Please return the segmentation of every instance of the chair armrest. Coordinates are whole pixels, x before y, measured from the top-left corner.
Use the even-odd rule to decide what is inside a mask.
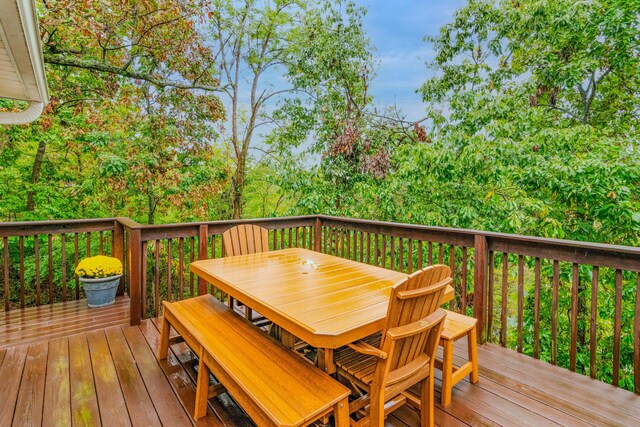
[[[379,349],[363,341],[358,341],[347,345],[350,348],[359,353],[376,357],[380,359],[385,359],[388,357],[386,353]]]

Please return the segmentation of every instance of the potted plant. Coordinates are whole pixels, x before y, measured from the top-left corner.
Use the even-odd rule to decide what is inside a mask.
[[[103,307],[114,303],[117,290],[122,274],[123,269],[121,261],[117,258],[101,255],[81,259],[75,270],[75,271],[83,285],[84,290],[87,298],[89,307]]]

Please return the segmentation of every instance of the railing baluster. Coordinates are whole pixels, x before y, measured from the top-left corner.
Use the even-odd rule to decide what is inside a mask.
[[[579,266],[577,263],[573,263],[572,270],[572,284],[571,299],[572,303],[571,314],[571,326],[570,359],[570,370],[575,371],[576,369],[577,340],[577,330],[578,308],[578,299],[579,277]]]
[[[180,236],[179,241],[179,264],[178,268],[179,288],[179,300],[184,299],[184,238]],[[215,256],[215,236],[216,235],[212,236],[213,248],[213,253]],[[214,258],[214,256],[211,257]]]
[[[353,260],[357,260],[358,250],[358,232],[354,230],[353,235],[353,244],[352,258]]]
[[[523,350],[523,318],[524,296],[524,258],[521,254],[518,257],[518,293],[517,302],[518,306],[517,321],[517,351],[522,354]]]
[[[347,235],[346,250],[346,254],[348,259],[351,259],[351,232],[350,230],[346,230]]]
[[[636,394],[640,394],[640,272],[637,273],[636,294],[635,308],[634,319],[634,350],[634,390]]]
[[[494,291],[495,271],[494,273],[495,265],[495,255],[493,251],[489,251],[489,279],[488,284],[487,307],[488,316],[487,321],[487,336],[488,340],[491,340],[493,333],[493,317]],[[466,272],[467,259],[467,248],[463,246],[463,267]],[[464,281],[463,288],[466,294],[466,273],[463,275]],[[466,315],[466,308],[462,313]]]
[[[387,265],[386,260],[387,255],[386,254],[387,236],[383,234],[382,236],[381,234],[382,244],[381,264],[381,267],[386,268]]]
[[[413,271],[413,239],[409,239],[408,242],[408,257],[407,255],[408,263],[408,272],[410,275]]]
[[[455,246],[453,245],[449,245],[449,266],[455,278]]]
[[[381,265],[382,259],[382,254],[380,248],[380,242],[384,237],[385,236],[378,234],[380,233],[375,233],[374,236],[373,241],[374,247],[373,252],[374,250],[374,259],[372,263],[372,265],[379,266]]]
[[[301,227],[300,236],[300,247],[305,249],[309,249],[310,248],[309,243],[307,240],[307,228],[308,227],[305,226]]]
[[[501,304],[501,335],[500,342],[501,346],[506,347],[507,343],[507,321],[508,283],[508,253],[503,252],[502,257],[502,274],[501,297],[502,297]]]
[[[79,257],[79,250],[78,233],[74,233],[74,265],[76,266],[78,265]],[[75,278],[75,297],[77,301],[80,297],[79,290],[80,292],[79,280],[78,276],[74,274]]]
[[[8,237],[3,237],[4,259],[4,303],[5,311],[9,311],[10,307],[10,296],[9,273],[9,254]]]
[[[395,238],[392,236],[390,236],[390,268],[391,270],[395,270]]]
[[[398,271],[402,272],[404,268],[403,258],[404,250],[404,242],[402,237],[401,236],[398,240]]]
[[[62,273],[61,277],[62,283],[62,297],[63,301],[67,302],[67,292],[66,269],[66,238],[65,234],[61,234],[61,263]]]
[[[190,263],[194,262],[195,258],[195,237],[191,237],[190,240]],[[194,297],[194,276],[193,272],[190,271],[190,278],[189,283],[190,297]]]
[[[597,347],[596,338],[597,316],[598,293],[599,277],[599,267],[594,265],[592,272],[591,306],[590,329],[590,377],[596,379],[596,355]]]
[[[86,235],[86,256],[89,257],[91,256],[91,241],[92,237],[91,236],[91,232],[87,232]]]
[[[460,304],[461,302],[460,309],[462,314],[465,315],[467,314],[467,253],[467,248],[463,246],[462,251],[462,266],[461,268],[462,272],[461,276],[460,299]]]
[[[288,246],[286,247],[290,248],[293,247],[293,229],[290,227],[289,226],[288,233]]]
[[[423,268],[423,244],[422,240],[418,240],[417,242],[418,246],[418,254],[417,269],[420,270]]]
[[[148,241],[142,242],[141,257],[141,289],[141,314],[142,318],[146,318],[147,314],[148,294],[147,296],[148,288],[147,277],[148,255]],[[154,315],[157,316],[157,314]]]
[[[433,265],[433,244],[430,240],[428,243],[428,265]]]
[[[19,240],[19,248],[20,278],[20,307],[23,308],[25,307],[25,289],[24,276],[25,272],[24,265],[24,237],[20,235]]]
[[[280,249],[284,249],[288,246],[286,246],[285,235],[285,230],[283,227],[280,231],[280,241],[281,245]]]
[[[172,240],[170,237],[167,241],[167,298],[170,303],[173,300],[172,289]]]
[[[551,336],[551,363],[555,365],[557,364],[558,345],[557,340],[557,321],[558,311],[559,289],[559,261],[555,260],[553,262],[553,280],[552,287],[553,285],[552,298],[552,314],[551,321],[552,325]]]
[[[367,233],[367,246],[366,250],[367,258],[366,263],[371,264],[371,233]]]
[[[540,352],[540,336],[539,332],[540,312],[540,287],[541,263],[540,258],[535,258],[535,273],[534,296],[534,347],[533,354],[534,358],[538,359]]]
[[[153,280],[154,286],[154,316],[159,316],[160,300],[160,265],[159,267],[160,259],[160,240],[155,240],[155,244],[154,251],[155,249],[154,259],[155,263],[154,268],[154,276]]]
[[[48,277],[49,297],[48,304],[53,304],[54,302],[53,274],[53,266],[52,235],[48,233]]]
[[[35,269],[36,291],[36,305],[39,306],[41,305],[41,301],[40,266],[39,240],[39,235],[35,234],[34,237],[34,259]]]
[[[614,326],[614,339],[613,358],[612,381],[612,385],[617,387],[619,384],[620,351],[621,327],[622,296],[622,270],[617,269],[615,273],[615,303]]]

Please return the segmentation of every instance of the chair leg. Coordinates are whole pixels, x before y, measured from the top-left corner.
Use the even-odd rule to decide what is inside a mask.
[[[469,360],[472,365],[472,370],[470,376],[470,382],[473,384],[477,383],[479,376],[477,346],[477,338],[476,327],[474,326],[468,333],[468,353]]]
[[[200,357],[199,361],[197,381],[196,396],[194,415],[194,419],[197,420],[203,417],[207,414],[207,406],[209,390],[209,369],[204,362],[203,357]]]
[[[451,402],[452,387],[453,359],[453,354],[454,350],[453,341],[445,341],[443,348],[442,382],[441,399],[441,403],[442,407],[447,407]]]
[[[421,403],[420,411],[421,427],[433,427],[434,423],[435,407],[434,403],[435,399],[434,392],[434,378],[435,368],[432,364],[428,378],[423,379],[421,383]]]
[[[162,321],[160,337],[160,341],[158,351],[158,360],[163,360],[167,358],[168,353],[169,341],[170,329],[170,325],[168,321],[164,315]]]
[[[369,412],[370,427],[384,427],[385,419],[384,398],[380,394],[380,392],[376,392],[372,390],[371,397]]]

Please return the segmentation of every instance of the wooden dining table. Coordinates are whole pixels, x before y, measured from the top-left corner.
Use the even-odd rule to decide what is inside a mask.
[[[404,273],[301,248],[290,248],[280,250],[214,259],[200,260],[191,263],[190,270],[211,284],[264,316],[283,329],[284,334],[297,337],[318,350],[318,366],[330,373],[334,373],[333,350],[379,331],[383,329],[392,287],[408,276]],[[442,303],[453,300],[454,289],[448,286]]]

